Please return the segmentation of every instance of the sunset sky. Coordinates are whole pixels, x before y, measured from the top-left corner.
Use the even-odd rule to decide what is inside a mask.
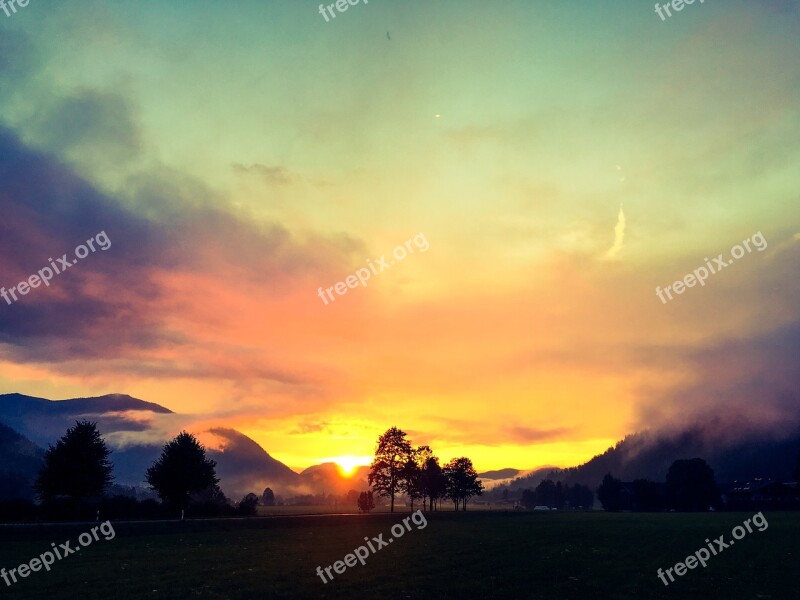
[[[35,0],[9,18],[0,12],[0,281],[7,290],[103,230],[112,247],[94,253],[10,306],[0,299],[0,390],[56,399],[121,392],[180,411],[194,431],[218,424],[239,429],[295,470],[340,456],[370,457],[379,433],[396,424],[417,444],[429,444],[443,460],[467,454],[479,470],[579,464],[634,430],[669,427],[710,416],[776,429],[799,417],[800,357],[800,4],[791,0],[708,0],[661,21],[650,2],[369,0],[325,23],[315,2],[281,0],[51,3]],[[654,293],[759,232],[768,243],[664,305]],[[317,294],[419,234],[430,244],[326,305]]]

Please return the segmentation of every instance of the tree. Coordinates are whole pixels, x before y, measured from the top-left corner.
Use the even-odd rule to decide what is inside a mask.
[[[362,492],[359,496],[357,502],[358,507],[361,512],[367,513],[375,508],[373,493],[371,490],[367,492]]]
[[[453,458],[444,468],[443,472],[447,480],[447,495],[452,499],[457,511],[460,502],[463,511],[466,511],[466,506],[468,499],[476,495],[483,495],[483,485],[478,479],[478,475],[470,459],[466,457]]]
[[[246,516],[255,516],[257,513],[257,506],[259,505],[260,501],[259,497],[254,493],[249,493],[239,502],[238,509],[239,514]]]
[[[620,480],[613,478],[609,472],[604,478],[600,486],[597,491],[598,498],[604,510],[611,512],[615,512],[620,510],[622,506],[622,484]]]
[[[669,467],[666,479],[666,494],[669,507],[679,511],[706,511],[711,507],[717,506],[720,500],[713,469],[701,458],[677,460]]]
[[[268,486],[264,491],[262,495],[262,499],[261,501],[264,506],[275,506],[275,497],[273,492]]]
[[[552,507],[555,507],[556,499],[556,484],[551,480],[545,479],[535,488],[535,499],[536,505]]]
[[[431,455],[427,460],[423,468],[423,485],[429,504],[430,510],[435,510],[439,499],[445,497],[447,490],[447,480],[441,468],[437,457]]]
[[[572,488],[566,487],[566,497],[570,507],[573,508],[578,508],[591,509],[594,503],[594,494],[591,489],[587,486],[579,484],[575,484]]]
[[[85,421],[77,421],[75,426],[68,428],[64,436],[58,440],[55,446],[49,446],[44,456],[44,462],[34,488],[44,502],[50,501],[57,496],[69,496],[78,501],[84,498],[102,495],[105,489],[111,484],[113,467],[109,460],[110,452],[96,427],[96,423]]]
[[[410,444],[406,439],[407,434],[396,427],[392,427],[379,437],[375,454],[375,458],[370,466],[370,472],[368,476],[369,485],[382,496],[390,498],[390,511],[393,512],[395,495],[403,490],[405,472],[409,461],[412,456],[412,450]]]
[[[412,450],[412,454],[407,463],[403,476],[404,481],[403,490],[407,494],[411,501],[411,510],[414,511],[414,501],[418,499],[426,499],[425,474],[424,469],[426,464],[429,459],[434,458],[431,448],[425,445]]]
[[[175,509],[182,509],[186,507],[191,492],[200,492],[219,483],[215,470],[216,462],[206,458],[205,449],[192,434],[182,431],[179,435],[165,445],[159,458],[147,471],[146,478],[152,489],[156,491],[161,499]]]
[[[528,489],[523,489],[521,497],[521,503],[525,508],[529,509],[533,509],[537,504],[537,495],[535,491]]]
[[[632,509],[636,511],[661,511],[664,507],[663,495],[659,484],[643,479],[638,479],[632,482]]]

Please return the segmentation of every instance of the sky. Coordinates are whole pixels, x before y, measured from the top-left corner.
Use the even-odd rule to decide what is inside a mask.
[[[0,281],[8,289],[103,231],[111,243],[10,304],[0,300],[0,390],[58,399],[124,392],[186,415],[188,428],[234,427],[258,441],[271,455],[297,470],[337,456],[370,457],[379,433],[397,425],[417,444],[429,444],[443,460],[467,454],[480,470],[580,464],[635,430],[669,428],[710,417],[780,432],[800,416],[798,247],[800,233],[800,6],[790,0],[732,0],[695,3],[663,21],[648,2],[445,1],[361,2],[326,22],[315,3],[300,1],[47,2],[34,0],[0,22]],[[655,293],[720,256],[732,264],[665,302]],[[338,295],[335,285],[372,264],[370,279]],[[751,250],[731,261],[731,249],[746,240]]]

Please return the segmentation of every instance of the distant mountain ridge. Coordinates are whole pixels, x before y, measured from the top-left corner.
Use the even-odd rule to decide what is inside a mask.
[[[150,430],[161,419],[181,416],[163,406],[122,394],[109,394],[97,397],[67,399],[55,401],[16,393],[0,395],[0,423],[6,424],[0,432],[0,452],[4,440],[18,449],[16,454],[0,454],[0,459],[9,456],[0,465],[18,462],[25,465],[25,477],[35,479],[44,453],[43,447],[53,444],[81,417],[96,421],[112,452],[110,459],[114,465],[115,482],[124,485],[145,486],[145,471],[158,457],[169,436],[165,434],[158,442],[153,442]],[[254,440],[234,429],[223,427],[212,427],[204,431],[193,431],[202,441],[207,440],[207,455],[217,462],[217,473],[221,480],[220,485],[227,495],[238,499],[250,491],[260,495],[267,486],[282,495],[345,493],[350,489],[366,489],[366,480],[360,470],[352,477],[344,477],[335,465],[317,465],[299,474],[269,454]],[[154,421],[127,418],[126,412],[148,412]],[[180,422],[170,420],[157,431],[175,430],[180,427]],[[32,462],[21,460],[25,452],[33,457]],[[125,443],[114,443],[124,434]],[[141,442],[135,441],[142,434]]]
[[[703,459],[714,469],[717,482],[723,484],[759,478],[790,481],[800,448],[800,431],[780,437],[764,433],[743,434],[739,437],[719,437],[718,424],[713,422],[698,422],[691,428],[678,432],[661,432],[647,431],[627,436],[613,447],[579,466],[565,469],[538,470],[522,478],[515,479],[510,486],[514,489],[535,487],[543,479],[548,478],[572,485],[579,483],[596,490],[607,472],[627,482],[640,478],[664,482],[669,467],[675,460],[698,457]]]

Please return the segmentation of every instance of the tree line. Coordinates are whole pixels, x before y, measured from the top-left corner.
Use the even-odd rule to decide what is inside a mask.
[[[113,481],[113,466],[109,459],[111,454],[95,423],[83,420],[68,428],[64,436],[46,450],[42,466],[33,487],[46,514],[56,509],[67,513],[80,509],[86,500],[102,497]],[[173,514],[186,509],[192,500],[199,505],[231,506],[218,486],[219,479],[216,475],[216,462],[206,457],[205,449],[192,434],[183,431],[165,444],[160,455],[146,471],[145,478],[150,487]],[[239,514],[255,513],[255,504],[249,494],[238,505]]]
[[[720,508],[721,500],[713,469],[701,458],[675,460],[666,474],[666,483],[660,483],[642,479],[627,483],[613,477],[610,473],[606,475],[597,491],[599,501],[605,510],[613,512],[622,510],[643,511],[660,511],[665,510],[688,511],[705,511]]]
[[[442,500],[448,499],[453,502],[455,510],[465,511],[469,499],[483,494],[484,489],[470,459],[466,457],[454,458],[442,467],[430,447],[426,445],[413,447],[405,432],[396,427],[392,427],[378,438],[374,459],[370,466],[368,482],[374,492],[390,500],[390,511],[394,513],[395,497],[403,493],[409,498],[413,512],[415,501],[422,500],[423,510],[436,510]],[[365,492],[359,498],[359,508],[366,513],[371,500],[371,492]]]

